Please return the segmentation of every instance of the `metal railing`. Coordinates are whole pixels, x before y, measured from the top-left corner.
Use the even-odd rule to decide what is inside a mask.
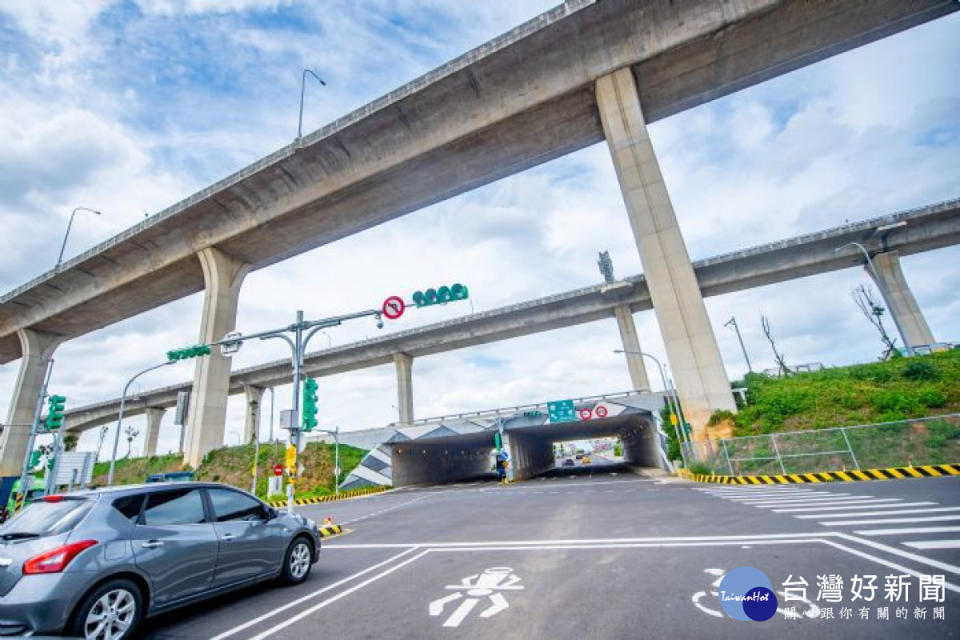
[[[717,474],[742,475],[768,475],[948,463],[960,461],[960,413],[864,425],[776,433],[683,443],[687,458]]]

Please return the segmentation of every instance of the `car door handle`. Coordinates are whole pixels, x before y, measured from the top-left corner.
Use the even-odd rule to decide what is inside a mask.
[[[142,543],[142,547],[150,549],[160,547],[164,545],[164,542],[159,540],[149,540]]]
[[[222,539],[225,540],[229,541],[235,539],[235,534],[229,533],[225,533],[222,535]]]

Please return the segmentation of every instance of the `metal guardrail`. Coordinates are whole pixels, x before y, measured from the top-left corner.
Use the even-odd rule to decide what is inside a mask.
[[[776,433],[683,443],[683,447],[688,459],[718,474],[741,475],[802,473],[945,463],[960,460],[960,413],[914,419],[853,426]]]

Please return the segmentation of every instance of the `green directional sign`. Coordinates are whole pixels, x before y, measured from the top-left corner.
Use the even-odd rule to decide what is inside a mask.
[[[549,422],[554,423],[573,421],[577,419],[573,400],[561,400],[563,401],[548,402],[547,406],[548,410]]]
[[[211,354],[211,346],[204,344],[200,345],[196,345],[180,349],[171,350],[166,353],[168,361],[175,361],[188,359],[196,357],[206,356]]]

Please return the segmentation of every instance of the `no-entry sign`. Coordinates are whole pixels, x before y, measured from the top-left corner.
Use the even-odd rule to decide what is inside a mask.
[[[395,320],[402,316],[405,310],[406,305],[402,298],[398,296],[389,296],[384,302],[382,306],[382,312],[388,319]]]
[[[276,464],[273,469],[274,473],[274,475],[279,477],[283,475],[283,465],[279,464]]]
[[[581,420],[590,420],[592,417],[592,410],[589,408],[584,408],[579,410],[579,415]]]

